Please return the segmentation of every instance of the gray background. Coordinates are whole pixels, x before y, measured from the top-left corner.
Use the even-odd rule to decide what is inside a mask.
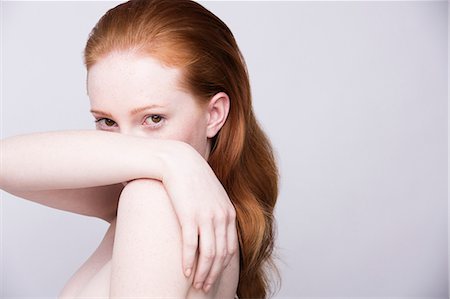
[[[448,298],[447,156],[448,2],[201,2],[228,24],[234,33],[248,63],[257,117],[273,142],[281,170],[281,189],[277,208],[278,232],[277,251],[283,282],[278,298],[339,297]],[[38,131],[94,128],[85,91],[85,71],[82,64],[82,51],[88,34],[103,12],[121,2],[2,2],[2,82],[1,120],[2,138]],[[108,226],[103,221],[42,206],[2,192],[1,221],[2,244],[1,277],[3,297],[55,297],[71,275],[85,260],[96,247]]]

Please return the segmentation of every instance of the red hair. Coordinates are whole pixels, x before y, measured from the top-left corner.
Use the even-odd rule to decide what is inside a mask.
[[[270,279],[269,275],[271,270],[278,274],[272,256],[274,245],[275,224],[273,214],[278,194],[278,171],[270,142],[258,123],[253,112],[249,79],[245,62],[231,31],[221,20],[198,3],[187,0],[171,1],[157,0],[130,0],[111,9],[101,18],[93,29],[87,42],[84,55],[85,63],[87,69],[112,51],[133,51],[139,54],[150,55],[168,66],[180,68],[182,72],[182,86],[196,97],[200,103],[207,103],[217,92],[224,92],[230,97],[230,109],[226,122],[212,141],[212,147],[208,162],[223,185],[236,209],[240,252],[240,271],[237,295],[241,298],[265,298],[269,296]]]

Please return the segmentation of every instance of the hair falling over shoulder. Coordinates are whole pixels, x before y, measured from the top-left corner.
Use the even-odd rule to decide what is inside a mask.
[[[218,92],[226,92],[230,99],[230,110],[225,124],[214,138],[208,162],[223,185],[236,209],[241,260],[239,282],[237,295],[241,298],[268,298],[272,293],[273,280],[279,282],[279,275],[273,259],[275,232],[274,208],[278,197],[278,170],[270,142],[258,123],[253,112],[249,78],[245,62],[231,31],[221,20],[198,3],[188,0],[131,0],[109,10],[98,22],[90,34],[85,48],[84,59],[87,70],[104,56],[114,51],[134,51],[139,54],[148,55],[158,59],[165,65],[180,68],[182,72],[181,86],[193,94],[200,102],[205,103]]]

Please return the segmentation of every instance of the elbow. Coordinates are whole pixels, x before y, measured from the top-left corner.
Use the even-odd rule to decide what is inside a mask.
[[[4,139],[0,140],[0,189],[5,190],[6,186],[6,182],[4,170],[3,164],[4,165]]]
[[[4,165],[0,165],[0,189],[6,192],[11,193],[19,191],[19,189],[21,187],[14,183],[14,181],[9,178],[6,171],[3,166]],[[3,160],[0,161],[1,162],[0,164],[3,164]]]
[[[15,186],[18,184],[14,184],[14,182],[11,178],[11,174],[8,175],[8,168],[10,167],[8,162],[12,159],[8,156],[9,147],[7,147],[7,143],[8,142],[3,139],[1,140],[0,141],[0,189],[10,193],[17,189],[21,186]]]

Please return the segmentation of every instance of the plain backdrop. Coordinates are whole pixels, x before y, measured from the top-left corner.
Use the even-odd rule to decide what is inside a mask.
[[[341,297],[448,298],[448,207],[447,203],[448,57],[448,3],[443,1],[403,2],[200,2],[224,21],[233,31],[248,64],[257,119],[272,140],[281,171],[280,193],[276,213],[278,226],[277,253],[283,282],[277,298]],[[34,132],[76,129],[95,129],[85,89],[85,70],[82,63],[82,52],[90,30],[105,11],[121,2],[2,2],[1,128],[2,138]],[[96,248],[107,228],[104,221],[46,207],[2,192],[1,211],[1,293],[3,298],[26,297],[55,297],[69,278]]]

